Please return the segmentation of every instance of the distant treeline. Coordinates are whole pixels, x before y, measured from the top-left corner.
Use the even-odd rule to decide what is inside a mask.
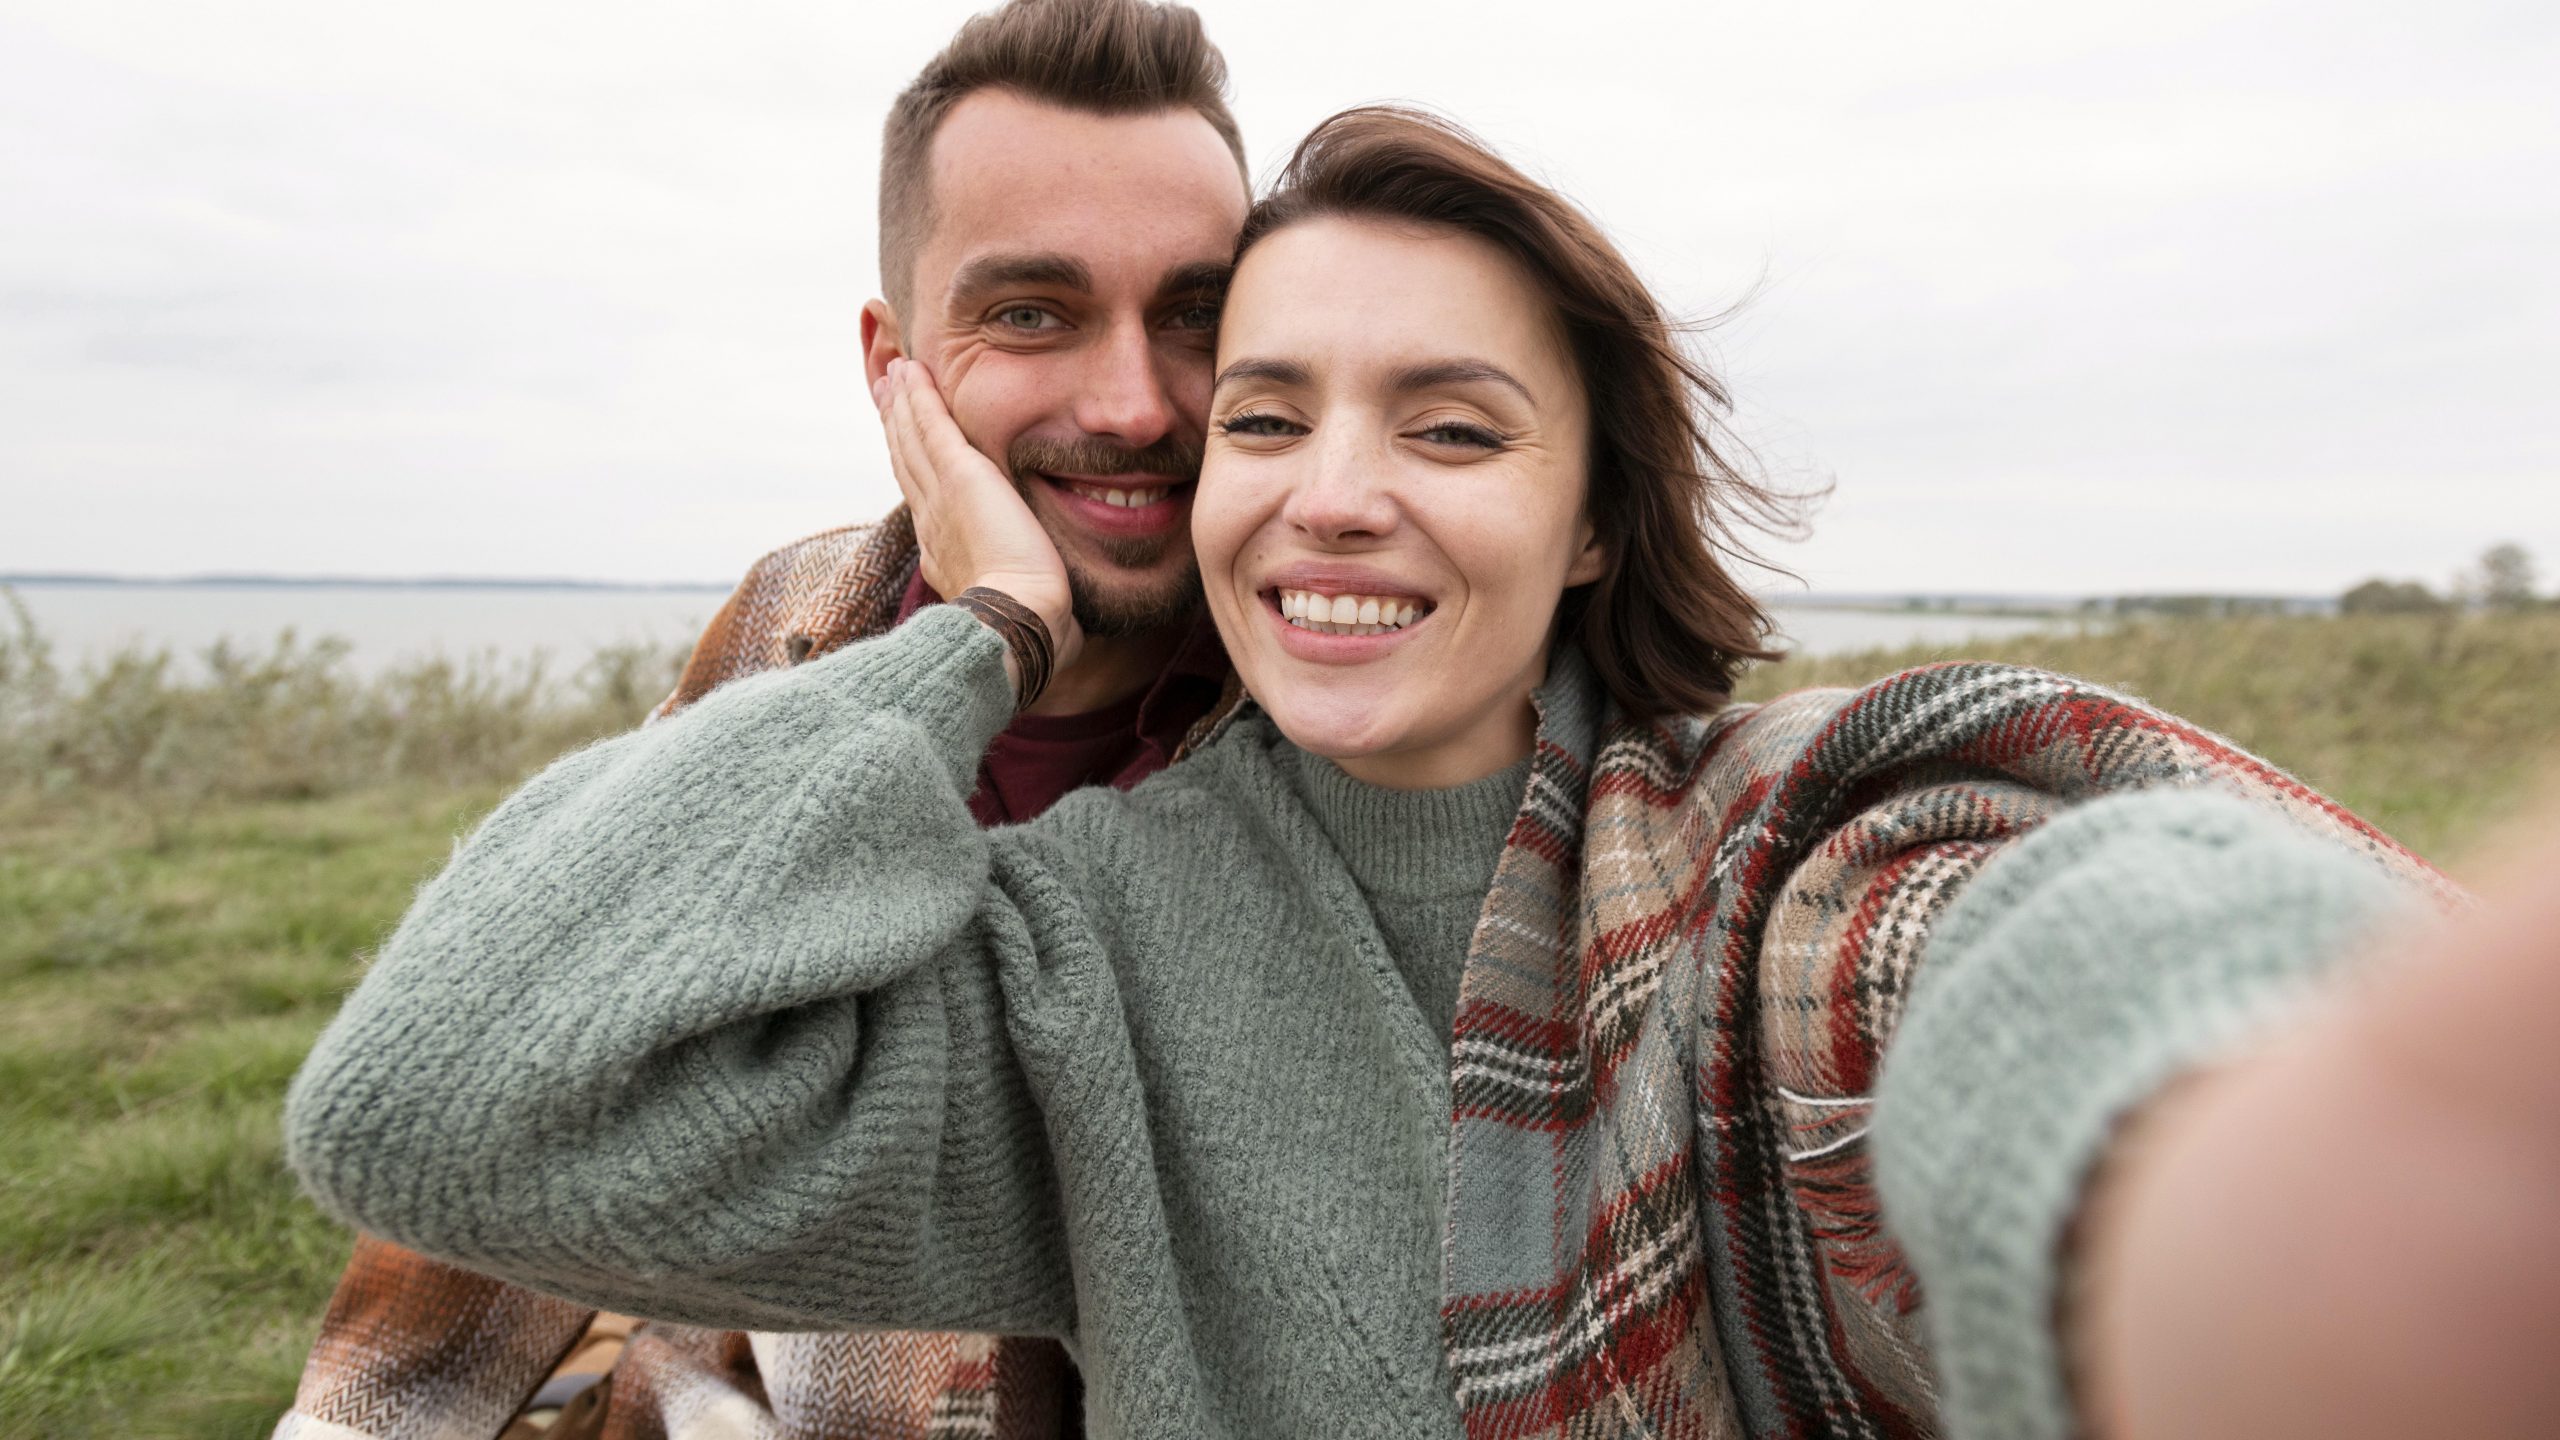
[[[2536,592],[2537,567],[2529,551],[2512,541],[2491,547],[2440,592],[2417,580],[2367,579],[2333,599],[2200,593],[2092,597],[2079,603],[2076,613],[2093,616],[2150,616],[2208,618],[2311,614],[2424,615],[2459,611],[2520,612],[2560,605],[2560,598],[2545,598]]]

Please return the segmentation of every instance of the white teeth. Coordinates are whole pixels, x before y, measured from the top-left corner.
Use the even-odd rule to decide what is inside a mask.
[[[1300,627],[1328,634],[1371,635],[1384,633],[1406,627],[1426,613],[1421,601],[1398,597],[1343,595],[1330,596],[1313,591],[1279,590],[1278,605],[1283,618]]]
[[[1134,490],[1070,483],[1069,489],[1078,496],[1120,508],[1143,508],[1160,503],[1171,497],[1171,488],[1154,488]]]

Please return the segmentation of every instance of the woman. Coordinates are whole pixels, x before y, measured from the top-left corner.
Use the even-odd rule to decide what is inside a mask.
[[[921,371],[901,363],[880,392],[931,583],[960,602],[793,672],[731,686],[674,720],[563,760],[497,811],[427,891],[297,1081],[288,1116],[294,1161],[324,1205],[423,1250],[619,1309],[725,1326],[879,1326],[1048,1333],[1072,1342],[1099,1435],[2064,1433],[2074,1420],[2063,1342],[2090,1343],[2096,1399],[2149,1425],[2212,1361],[2176,1352],[2237,1310],[2144,1284],[2205,1254],[2176,1225],[2294,1142],[2227,1143],[2232,1117],[2278,1111],[2327,1060],[2253,1063],[2143,1109],[2171,1081],[2230,1053],[2429,882],[2386,841],[2209,738],[2067,681],[1980,666],[1714,720],[1736,658],[1757,653],[1760,623],[1693,521],[1734,489],[1699,431],[1690,371],[1631,271],[1574,209],[1445,126],[1370,110],[1320,127],[1240,241],[1193,524],[1207,600],[1254,704],[1186,762],[1130,793],[1077,794],[1032,825],[981,833],[962,802],[984,744],[1078,641],[1057,556],[1004,477],[960,440]],[[2217,1415],[2294,1379],[2278,1354]]]

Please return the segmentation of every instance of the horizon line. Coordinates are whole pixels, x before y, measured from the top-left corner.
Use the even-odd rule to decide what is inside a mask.
[[[141,576],[89,571],[0,571],[0,586],[92,585],[149,588],[332,588],[726,592],[735,589],[735,582],[687,580],[623,580],[549,576],[424,575],[420,576],[288,575],[261,572],[207,572],[184,575]],[[2202,597],[2275,601],[2331,601],[2335,596],[2319,592],[2264,589],[2196,590],[2154,589],[2075,591],[1943,589],[1825,590],[1781,588],[1754,593],[1762,602],[1783,606],[1791,601],[1958,600],[2019,602],[2133,598]]]
[[[437,575],[398,577],[339,575],[284,575],[260,572],[212,572],[172,576],[141,576],[79,571],[0,571],[0,585],[95,585],[174,588],[267,587],[414,589],[512,589],[729,591],[735,588],[735,582],[684,580],[632,580],[588,579],[560,576],[495,576]]]

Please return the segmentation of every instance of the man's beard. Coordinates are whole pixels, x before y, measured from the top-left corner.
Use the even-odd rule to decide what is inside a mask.
[[[1196,559],[1161,581],[1134,590],[1088,573],[1068,546],[1059,546],[1068,575],[1074,616],[1087,637],[1116,638],[1161,631],[1187,620],[1195,611],[1202,596]],[[1029,436],[1017,438],[1007,451],[1007,470],[1028,504],[1037,474],[1099,475],[1136,474],[1171,477],[1182,484],[1196,484],[1201,461],[1200,449],[1169,435],[1145,448],[1132,448],[1089,436],[1071,441]],[[1077,533],[1077,542],[1095,547],[1112,565],[1134,570],[1152,569],[1173,547],[1187,545],[1188,536],[1180,531],[1156,536],[1132,537]]]

